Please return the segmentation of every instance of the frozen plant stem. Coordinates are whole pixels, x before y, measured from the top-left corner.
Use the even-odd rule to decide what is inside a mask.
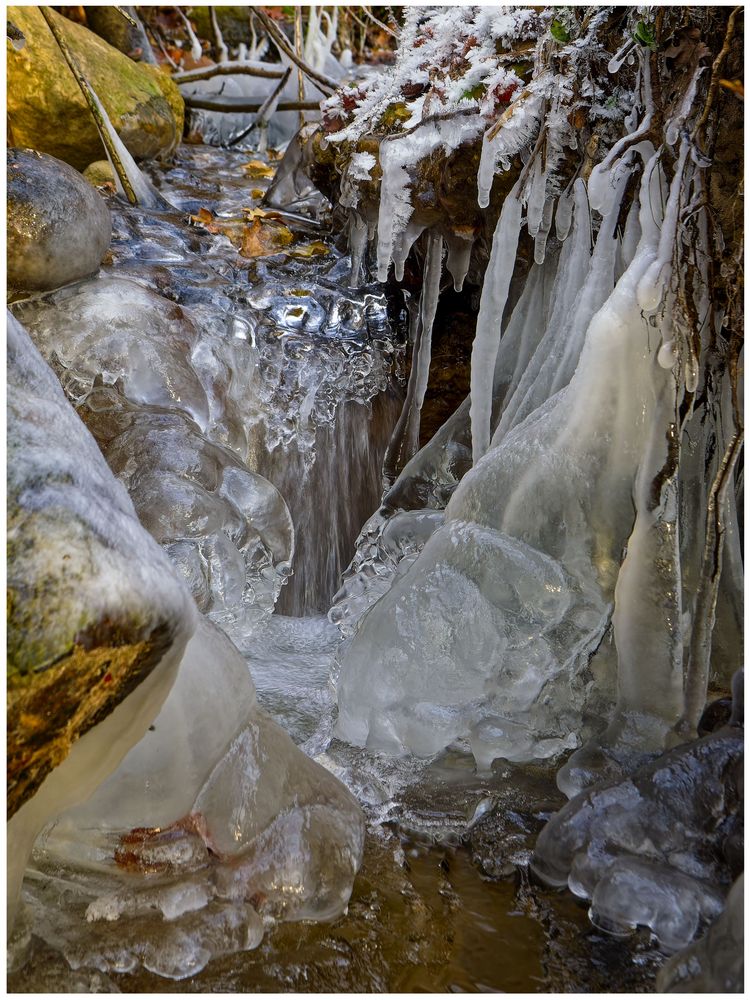
[[[87,82],[65,40],[52,19],[50,7],[40,6],[39,8],[49,27],[61,51],[85,98],[95,122],[101,138],[109,157],[116,172],[128,201],[133,205],[137,204],[138,199],[128,178],[125,168],[108,132],[98,103],[95,97],[93,90]]]
[[[709,494],[706,516],[706,530],[701,572],[695,607],[695,624],[692,632],[684,688],[684,713],[677,726],[677,732],[688,740],[696,735],[698,722],[705,706],[708,686],[711,644],[723,559],[727,493],[732,483],[735,464],[742,448],[744,435],[743,429],[737,429],[729,442]]]

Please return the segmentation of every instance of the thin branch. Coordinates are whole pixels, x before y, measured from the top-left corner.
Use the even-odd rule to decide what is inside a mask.
[[[709,494],[706,516],[706,531],[700,578],[695,607],[695,624],[692,632],[685,680],[683,716],[675,729],[688,739],[696,734],[699,720],[705,706],[708,687],[711,644],[723,559],[727,494],[733,480],[733,471],[743,445],[744,431],[738,426],[729,442]]]
[[[302,44],[302,10],[298,5],[295,9],[294,31],[295,35],[295,51],[300,60],[302,60],[303,51]],[[305,100],[304,74],[298,63],[297,73],[298,93],[298,98],[300,102]],[[300,128],[304,127],[305,122],[304,111],[299,111],[299,120]]]
[[[140,27],[137,22],[122,6],[115,6],[114,9],[125,19],[126,19],[131,26],[137,29]]]
[[[103,143],[129,202],[134,205],[139,201],[129,180],[124,166],[108,132],[96,96],[82,72],[65,39],[52,18],[51,8],[41,5],[39,9],[48,25],[59,47],[85,98]]]
[[[257,101],[250,101],[241,97],[226,97],[214,99],[208,97],[188,95],[185,99],[185,105],[191,109],[231,113],[253,113],[262,111],[263,104]],[[278,104],[276,110],[280,112],[285,111],[310,111],[319,110],[319,102],[311,102],[289,101]]]
[[[278,99],[291,74],[292,70],[291,66],[287,68],[283,77],[266,100],[259,109],[257,116],[250,125],[226,144],[229,147],[233,146],[244,139],[256,128],[266,125],[271,115],[277,110]]]
[[[727,30],[722,48],[712,66],[711,79],[703,111],[694,129],[693,138],[697,144],[702,137],[720,84],[721,73],[724,61],[730,50],[735,33],[736,21],[738,15],[745,9],[740,6],[735,8],[730,15],[727,24]]]
[[[296,54],[286,38],[270,17],[258,7],[254,12],[279,50],[298,66],[309,79],[327,96],[333,95],[338,86],[337,82],[317,72]]]
[[[393,30],[373,14],[369,7],[363,6],[361,9],[370,20],[380,28],[396,39],[400,37],[398,32]]]
[[[217,76],[226,75],[247,75],[267,79],[279,79],[283,77],[284,73],[283,69],[268,69],[252,66],[240,62],[234,63],[228,62],[204,68],[173,74],[172,79],[179,84],[210,79]]]

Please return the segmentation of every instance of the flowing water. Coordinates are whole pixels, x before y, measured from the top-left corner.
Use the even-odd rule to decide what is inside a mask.
[[[292,573],[272,614],[253,630],[233,636],[247,660],[261,705],[288,731],[296,743],[345,782],[362,803],[369,824],[364,860],[347,913],[331,923],[284,923],[271,928],[256,950],[216,958],[191,978],[174,982],[143,971],[126,974],[79,969],[71,972],[58,952],[35,937],[25,965],[10,974],[8,989],[17,992],[263,992],[448,992],[647,991],[661,959],[644,934],[622,940],[603,935],[590,925],[584,905],[568,894],[541,888],[529,880],[528,863],[537,831],[564,800],[553,782],[559,759],[538,767],[496,763],[485,773],[476,773],[472,756],[456,746],[431,761],[391,758],[350,747],[332,737],[335,707],[332,685],[342,634],[325,618],[361,528],[381,502],[381,464],[403,400],[401,318],[380,285],[348,288],[349,258],[314,221],[290,221],[295,242],[273,258],[242,259],[227,238],[184,223],[187,212],[214,226],[242,218],[243,209],[257,209],[269,179],[249,180],[243,167],[247,154],[184,146],[172,167],[151,169],[156,185],[178,211],[162,214],[117,206],[115,239],[105,272],[134,279],[189,309],[195,321],[228,329],[256,347],[255,400],[245,413],[248,465],[275,485],[288,505],[296,533]],[[45,881],[29,878],[26,899],[45,907]],[[294,250],[310,245],[311,235],[325,240],[311,256]],[[80,905],[66,900],[64,886],[53,905]],[[96,924],[83,932],[95,936]]]

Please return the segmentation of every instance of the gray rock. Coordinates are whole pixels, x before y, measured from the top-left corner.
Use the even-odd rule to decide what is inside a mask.
[[[11,294],[50,290],[84,277],[96,271],[110,243],[112,232],[112,224],[109,209],[99,194],[74,168],[50,155],[26,149],[9,149],[7,153],[8,183],[7,191],[8,225],[8,284]]]

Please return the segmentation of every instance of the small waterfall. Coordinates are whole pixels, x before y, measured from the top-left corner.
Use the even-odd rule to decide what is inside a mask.
[[[287,502],[295,527],[295,551],[292,576],[282,589],[275,611],[292,617],[326,613],[340,584],[341,574],[351,560],[361,526],[379,506],[383,490],[381,471],[384,454],[403,403],[395,388],[376,395],[368,405],[349,400],[337,408],[333,422],[318,427],[314,443],[315,461],[309,468],[309,455],[292,443],[285,448],[278,447],[261,458],[258,471],[277,487]],[[319,502],[310,503],[311,496],[320,498]]]

